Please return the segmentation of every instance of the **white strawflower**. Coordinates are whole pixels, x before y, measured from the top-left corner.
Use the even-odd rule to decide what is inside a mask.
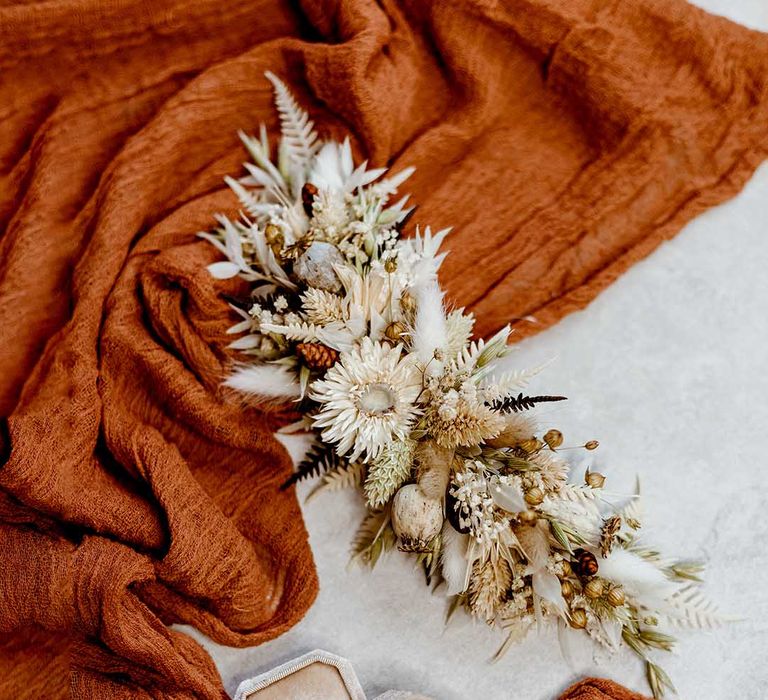
[[[351,451],[348,457],[352,462],[363,455],[366,460],[375,459],[385,445],[395,438],[402,440],[406,438],[415,419],[421,413],[415,404],[422,389],[421,375],[409,357],[401,358],[402,346],[392,347],[386,344],[376,343],[366,336],[359,346],[350,351],[341,353],[339,361],[327,371],[323,379],[313,382],[309,396],[322,405],[314,420],[314,426],[322,429],[322,440],[338,444],[337,453],[344,456]]]

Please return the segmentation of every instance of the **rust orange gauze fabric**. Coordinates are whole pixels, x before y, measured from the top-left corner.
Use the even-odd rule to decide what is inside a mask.
[[[414,221],[455,228],[441,279],[453,300],[476,311],[481,335],[519,317],[517,338],[545,327],[583,304],[697,213],[735,193],[766,154],[768,130],[768,38],[673,0],[443,0],[329,0],[282,4],[276,0],[60,0],[5,2],[0,2],[0,411],[4,415],[0,475],[0,618],[2,697],[153,698],[218,698],[224,694],[217,672],[201,646],[168,624],[189,623],[224,645],[255,645],[280,634],[300,619],[316,597],[317,580],[295,493],[277,490],[292,465],[271,431],[287,418],[280,412],[241,407],[217,388],[232,358],[224,331],[234,321],[224,297],[241,292],[236,283],[214,282],[204,268],[217,254],[195,236],[218,210],[234,214],[237,207],[221,178],[242,172],[237,131],[277,126],[265,69],[288,81],[329,138],[351,134],[358,155],[380,165],[418,167],[407,188],[421,206]]]

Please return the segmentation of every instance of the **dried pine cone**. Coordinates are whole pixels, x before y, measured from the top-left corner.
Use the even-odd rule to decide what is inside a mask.
[[[303,361],[305,365],[311,369],[319,369],[323,370],[328,369],[335,364],[338,359],[339,355],[338,351],[321,343],[299,343],[296,347],[296,353]]]

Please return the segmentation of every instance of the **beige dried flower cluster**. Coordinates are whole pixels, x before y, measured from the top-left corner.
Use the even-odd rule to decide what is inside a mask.
[[[436,277],[444,255],[438,251],[448,231],[417,230],[410,239],[400,235],[411,213],[405,197],[390,203],[411,168],[385,179],[385,170],[354,165],[350,144],[320,141],[310,120],[281,81],[271,74],[283,131],[276,163],[263,127],[259,139],[241,135],[252,159],[242,180],[227,179],[244,208],[237,221],[220,215],[216,231],[203,234],[227,259],[209,265],[210,273],[221,280],[237,276],[251,283],[251,297],[232,307],[241,320],[229,330],[236,337],[231,346],[246,358],[225,382],[230,387],[266,400],[296,400],[304,415],[297,428],[314,432],[317,441],[290,481],[322,473],[318,490],[359,487],[370,510],[355,540],[356,557],[371,564],[394,545],[417,556],[430,580],[439,581],[455,605],[508,633],[502,651],[538,623],[559,626],[561,643],[570,651],[594,643],[613,649],[626,645],[646,661],[653,693],[658,696],[671,684],[652,658],[654,651],[672,647],[669,626],[715,626],[721,619],[697,591],[695,565],[663,559],[640,543],[640,510],[635,496],[622,509],[609,505],[602,475],[588,470],[583,484],[573,483],[561,433],[553,428],[542,434],[532,419],[537,405],[564,397],[522,395],[536,371],[501,371],[510,329],[504,328],[488,341],[472,339],[473,317],[462,309],[448,310]]]

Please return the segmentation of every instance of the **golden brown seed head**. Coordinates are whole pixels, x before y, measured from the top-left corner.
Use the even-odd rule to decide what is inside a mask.
[[[569,622],[570,626],[576,629],[582,629],[586,627],[587,623],[587,616],[585,610],[580,608],[571,611],[571,614]]]
[[[605,476],[597,472],[592,472],[588,470],[585,474],[585,481],[587,485],[591,488],[595,489],[602,488],[605,482],[606,478]]]
[[[525,501],[530,505],[534,506],[538,505],[542,503],[544,499],[544,494],[542,490],[537,487],[533,487],[526,492],[525,497]]]
[[[604,588],[603,580],[598,578],[593,578],[585,584],[584,589],[584,593],[587,597],[595,599],[600,597],[602,595]]]
[[[624,604],[625,600],[625,596],[623,588],[619,587],[614,587],[608,592],[607,596],[607,600],[609,604],[615,607],[618,607]]]
[[[594,450],[598,448],[599,444],[600,443],[596,440],[590,440],[584,445],[585,449],[590,450]]]
[[[401,309],[407,318],[411,318],[415,314],[416,308],[416,300],[410,293],[406,291],[401,295],[400,302]]]
[[[561,446],[563,442],[563,436],[561,432],[557,430],[553,429],[547,432],[543,437],[544,441],[550,449],[555,449]]]
[[[568,581],[563,581],[561,585],[561,592],[564,598],[568,601],[573,598],[574,590],[572,584]]]
[[[386,326],[385,333],[386,338],[395,343],[400,342],[402,334],[406,331],[406,326],[401,322],[395,321]]]
[[[391,274],[397,270],[397,260],[394,258],[388,258],[384,264],[384,268],[386,272]]]
[[[518,443],[518,446],[523,450],[529,454],[532,454],[540,450],[543,446],[543,442],[535,438],[529,438],[531,439],[524,440]]]
[[[573,574],[572,568],[569,561],[564,560],[561,562],[562,574],[563,578],[568,577]]]
[[[518,514],[518,520],[523,524],[531,526],[535,525],[539,518],[538,514],[532,510],[525,510]]]

